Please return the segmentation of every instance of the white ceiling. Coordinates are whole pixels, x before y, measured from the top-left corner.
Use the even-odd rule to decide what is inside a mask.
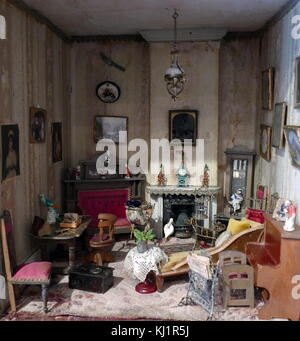
[[[136,34],[142,30],[157,29],[171,29],[173,25],[173,9],[177,8],[179,13],[178,28],[201,28],[205,27],[214,28],[222,27],[230,31],[254,31],[261,28],[288,0],[45,0],[24,0],[25,3],[45,16],[55,25],[68,35],[82,36],[89,35],[103,35]]]

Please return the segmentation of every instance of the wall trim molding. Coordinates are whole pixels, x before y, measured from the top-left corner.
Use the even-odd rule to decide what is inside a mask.
[[[286,4],[282,6],[276,14],[268,20],[266,24],[263,26],[262,30],[264,31],[268,29],[270,27],[274,25],[280,20],[289,12],[299,3],[299,0],[291,0],[286,3]]]
[[[39,22],[46,25],[49,29],[62,39],[63,41],[67,43],[71,43],[71,39],[61,30],[55,25],[46,17],[38,11],[34,9],[27,5],[24,1],[20,0],[8,0],[8,3],[22,10],[33,17]]]

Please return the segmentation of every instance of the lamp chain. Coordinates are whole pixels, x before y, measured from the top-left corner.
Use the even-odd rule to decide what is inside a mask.
[[[174,52],[176,52],[177,48],[177,17],[179,16],[176,9],[175,8],[173,16],[174,22]]]

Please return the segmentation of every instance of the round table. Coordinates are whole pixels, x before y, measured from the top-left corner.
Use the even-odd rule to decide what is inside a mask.
[[[135,247],[129,251],[124,261],[124,270],[133,278],[142,282],[136,285],[136,291],[143,294],[156,292],[157,289],[156,282],[151,279],[151,273],[159,274],[159,266],[160,266],[168,262],[168,257],[161,248],[154,246],[149,246],[148,250],[142,253],[138,252],[137,247]]]

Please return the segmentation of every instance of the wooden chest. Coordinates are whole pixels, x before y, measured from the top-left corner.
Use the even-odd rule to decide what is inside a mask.
[[[89,264],[80,265],[76,267],[72,270],[69,275],[69,288],[99,293],[105,293],[113,284],[113,268],[108,267],[104,266],[98,266],[93,263],[87,263]]]

